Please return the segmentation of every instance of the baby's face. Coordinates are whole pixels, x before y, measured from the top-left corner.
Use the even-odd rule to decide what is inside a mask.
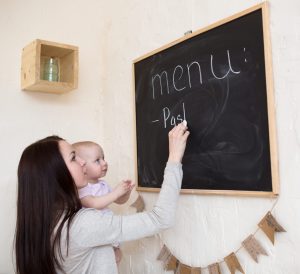
[[[88,180],[92,180],[95,181],[100,178],[104,177],[106,174],[108,169],[108,165],[104,158],[104,154],[102,148],[97,146],[98,147],[94,147],[93,150],[90,151],[90,156],[87,162],[87,174]]]
[[[108,169],[108,165],[106,161],[105,160],[103,149],[100,147],[99,146],[99,151],[97,160],[99,163],[101,167],[101,174],[100,178],[104,177],[106,174]]]

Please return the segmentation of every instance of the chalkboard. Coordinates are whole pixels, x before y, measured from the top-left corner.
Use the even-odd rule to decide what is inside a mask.
[[[138,190],[151,191],[159,190],[163,179],[163,173],[168,154],[168,133],[171,128],[185,119],[191,132],[183,160],[183,174],[182,192],[193,193],[236,195],[271,196],[278,194],[278,169],[276,147],[276,138],[272,82],[271,59],[267,23],[267,5],[263,3],[180,39],[142,57],[133,62],[136,122],[137,168]]]

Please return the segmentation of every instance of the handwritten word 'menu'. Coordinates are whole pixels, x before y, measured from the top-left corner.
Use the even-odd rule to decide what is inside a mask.
[[[151,77],[152,93],[152,97],[154,101],[159,94],[162,95],[170,93],[170,85],[176,91],[182,91],[188,88],[192,88],[192,83],[199,83],[201,86],[203,83],[201,65],[198,61],[192,61],[184,66],[180,65],[176,65],[172,71],[171,75],[168,75],[168,71],[164,70],[162,72],[158,73]],[[208,69],[214,78],[220,80],[226,78],[230,72],[234,74],[239,74],[241,71],[235,71],[232,67],[230,52],[229,50],[226,50],[227,56],[227,71],[222,74],[216,72],[214,66],[214,57],[211,53],[210,58],[210,66]],[[183,81],[183,76],[185,76],[188,81]],[[197,73],[191,73],[191,70],[196,70]],[[197,78],[192,80],[192,77]]]

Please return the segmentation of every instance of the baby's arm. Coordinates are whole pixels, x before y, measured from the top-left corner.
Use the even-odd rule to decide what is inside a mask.
[[[91,196],[91,195],[81,198],[81,202],[84,207],[89,208],[94,208],[100,210],[105,208],[112,203],[115,202],[121,197],[129,191],[131,191],[130,187],[132,186],[125,181],[124,181],[118,185],[109,193],[105,195],[99,196]]]
[[[127,181],[122,181],[129,185],[128,191],[118,198],[115,202],[115,203],[119,204],[123,204],[127,202],[130,196],[131,192],[135,185],[135,184],[130,181],[132,180],[125,180]]]

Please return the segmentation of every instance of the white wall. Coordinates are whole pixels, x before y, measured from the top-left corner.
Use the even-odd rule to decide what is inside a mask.
[[[1,35],[0,58],[0,126],[1,130],[0,139],[1,162],[0,193],[0,274],[13,273],[11,254],[11,249],[14,232],[16,203],[16,170],[20,155],[23,149],[32,142],[51,134],[57,134],[72,142],[83,139],[92,139],[102,143],[102,93],[101,78],[104,74],[102,70],[101,50],[103,46],[103,31],[104,25],[102,21],[104,10],[100,1],[92,1],[92,5],[88,5],[81,1],[43,1],[31,0],[25,1],[19,0],[0,0],[0,31]],[[22,48],[36,38],[65,43],[78,46],[80,50],[79,59],[79,88],[67,94],[58,95],[20,91],[20,69]]]
[[[0,72],[0,126],[1,130],[0,141],[1,160],[0,189],[0,274],[13,274],[11,250],[14,231],[16,192],[16,168],[21,151],[30,143],[49,134],[58,134],[72,142],[83,139],[91,139],[103,144],[111,168],[107,179],[113,184],[125,177],[134,177],[134,141],[132,78],[132,60],[182,36],[186,30],[195,30],[256,4],[261,1],[215,0],[187,0],[143,1],[139,0],[89,1],[76,1],[0,0],[1,61]],[[298,106],[300,102],[298,69],[300,65],[300,54],[298,49],[300,44],[300,3],[295,0],[281,1],[270,1],[270,25],[272,42],[280,172],[281,195],[273,213],[288,232],[276,234],[275,246],[259,231],[256,235],[268,252],[269,257],[261,256],[257,265],[243,249],[237,254],[246,273],[257,274],[273,274],[300,273],[300,263],[296,255],[300,253],[300,237],[297,233],[300,222],[300,193],[298,172],[300,164],[300,113]],[[176,227],[160,235],[123,245],[124,256],[120,272],[124,274],[158,274],[164,272],[156,258],[163,241],[181,262],[196,266],[206,266],[219,260],[241,246],[241,241],[256,230],[257,224],[274,203],[273,199],[183,195],[180,200]],[[72,44],[79,46],[79,89],[63,95],[55,95],[20,91],[20,59],[22,47],[37,38]],[[157,194],[142,194],[149,210],[156,200]],[[132,210],[126,205],[120,211],[128,215]],[[229,273],[224,263],[220,265],[223,273]]]

